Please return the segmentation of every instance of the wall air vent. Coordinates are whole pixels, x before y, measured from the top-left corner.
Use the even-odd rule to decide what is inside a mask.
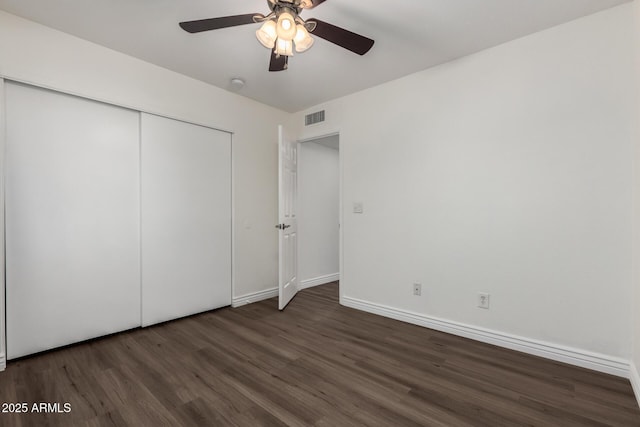
[[[317,112],[309,114],[305,116],[305,126],[307,126],[325,121],[325,112],[326,111],[322,110]]]

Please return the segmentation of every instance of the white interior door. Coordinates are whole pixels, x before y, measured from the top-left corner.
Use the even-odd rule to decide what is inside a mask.
[[[297,227],[297,143],[287,136],[282,125],[278,129],[279,138],[278,142],[279,154],[279,222],[277,226],[279,234],[279,309],[283,310],[295,295],[298,290]]]
[[[141,123],[141,145],[142,289],[142,325],[145,326],[229,305],[231,301],[231,134],[214,129],[143,113]]]
[[[9,359],[134,327],[140,326],[139,190],[139,113],[130,110],[38,88],[6,82],[6,105],[6,262],[7,350]]]

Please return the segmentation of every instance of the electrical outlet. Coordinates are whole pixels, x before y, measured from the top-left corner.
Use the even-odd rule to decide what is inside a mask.
[[[417,296],[421,296],[422,285],[419,283],[414,283],[413,288],[413,294]]]
[[[488,293],[478,293],[478,307],[481,308],[485,309],[489,309],[490,305],[490,294]]]

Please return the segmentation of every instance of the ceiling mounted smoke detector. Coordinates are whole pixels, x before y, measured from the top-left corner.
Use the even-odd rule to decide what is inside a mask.
[[[238,91],[244,87],[245,83],[243,79],[239,78],[232,78],[230,82],[232,90],[237,91]]]

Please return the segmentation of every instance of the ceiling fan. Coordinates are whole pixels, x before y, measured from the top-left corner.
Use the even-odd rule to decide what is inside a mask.
[[[238,15],[182,22],[179,23],[180,27],[190,33],[194,33],[254,23],[263,23],[260,29],[256,30],[256,36],[262,45],[271,50],[271,56],[269,71],[282,71],[287,69],[289,56],[293,56],[294,46],[296,52],[301,53],[313,46],[314,40],[310,34],[319,37],[360,55],[367,53],[374,44],[374,40],[314,18],[304,20],[298,15],[305,9],[312,9],[326,0],[267,0],[271,12],[266,16],[258,13]]]

